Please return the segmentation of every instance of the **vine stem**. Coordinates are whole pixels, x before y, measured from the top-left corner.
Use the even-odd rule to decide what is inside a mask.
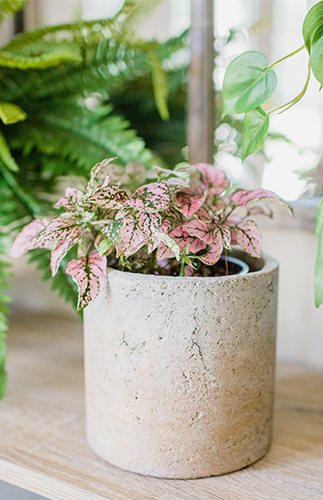
[[[305,44],[299,48],[291,53],[278,60],[273,63],[269,65],[267,69],[270,69],[281,62],[289,58],[303,50],[306,46]]]
[[[311,68],[310,59],[308,62],[308,73],[306,81],[304,86],[301,92],[293,99],[285,104],[271,110],[267,113],[268,115],[281,109],[283,109],[280,114],[286,111],[301,100],[305,94],[307,90],[309,83],[311,75]]]

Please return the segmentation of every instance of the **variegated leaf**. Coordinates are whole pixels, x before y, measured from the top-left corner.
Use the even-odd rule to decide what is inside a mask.
[[[74,219],[64,219],[59,217],[52,220],[39,234],[37,242],[45,241],[58,240],[73,239],[83,235],[84,231],[82,230],[80,225],[76,223]]]
[[[54,208],[62,208],[62,207],[66,209],[66,211],[73,210],[75,209],[77,204],[80,202],[83,197],[83,193],[79,190],[75,188],[69,187],[65,189],[65,196],[58,200],[58,201],[54,206]]]
[[[231,250],[232,249],[231,244],[231,230],[227,227],[222,226],[221,229],[223,244],[224,249],[229,250]]]
[[[175,192],[174,202],[176,206],[181,212],[185,217],[191,217],[196,211],[200,209],[203,204],[205,200],[205,196],[204,191],[200,188],[194,187]]]
[[[252,191],[242,190],[236,191],[231,197],[230,201],[232,206],[245,207],[247,204],[259,201],[278,201],[284,205],[292,211],[292,209],[290,205],[276,194],[268,190],[261,189],[257,189]]]
[[[119,191],[119,187],[115,185],[101,187],[93,191],[91,195],[85,198],[85,202],[87,205],[91,205],[91,207],[100,207],[106,209],[113,209],[118,208],[124,204],[128,200],[128,195],[123,191]]]
[[[106,159],[101,162],[97,164],[91,169],[90,178],[85,190],[86,195],[89,195],[97,186],[96,180],[108,166],[112,161],[116,159],[117,158],[112,158],[110,159]],[[105,176],[105,180],[104,183],[106,186],[110,178],[107,176]]]
[[[164,211],[169,207],[171,200],[170,191],[168,187],[165,183],[153,183],[142,186],[135,191],[132,196],[125,204],[127,206],[135,209],[140,211],[153,212]]]
[[[179,262],[180,258],[180,249],[181,251],[179,244],[169,235],[165,233],[156,233],[156,235],[162,243],[159,248],[157,252],[157,261],[159,261],[164,258],[171,258],[175,257]]]
[[[122,243],[126,246],[126,250],[124,254],[128,256],[133,254],[139,250],[147,242],[147,238],[139,226],[139,220],[131,216],[129,216],[123,219],[123,224],[120,230],[120,235]]]
[[[236,226],[234,229],[237,235],[237,240],[239,245],[248,253],[252,256],[260,258],[261,256],[261,250],[262,238],[259,230],[257,226],[254,221],[250,220],[245,220]]]
[[[212,244],[214,240],[214,236],[211,224],[197,219],[192,219],[186,223],[182,226],[185,231],[190,235],[201,240],[207,244]]]
[[[111,221],[101,228],[101,233],[108,239],[113,242],[116,242],[120,240],[120,230],[122,226],[123,222],[121,221]]]
[[[229,187],[229,182],[224,172],[213,165],[204,163],[198,163],[200,164],[190,166],[190,169],[196,169],[200,171],[202,175],[202,181],[204,185],[208,188],[209,194],[214,196],[219,195]]]
[[[66,273],[71,276],[78,286],[79,294],[78,309],[82,309],[88,305],[103,289],[107,282],[106,271],[107,260],[104,256],[100,258],[96,251],[94,254],[77,259],[74,259],[69,262],[66,268]]]
[[[223,251],[223,241],[220,229],[215,233],[214,238],[214,242],[209,252],[203,256],[199,257],[202,262],[208,265],[214,265],[219,259]]]
[[[153,238],[154,234],[160,229],[162,223],[162,219],[160,214],[158,213],[149,213],[141,212],[138,216],[138,223],[139,227],[144,234],[149,239]]]
[[[48,248],[48,241],[38,241],[38,237],[41,232],[49,223],[48,219],[42,218],[44,219],[36,219],[24,227],[17,236],[14,242],[10,251],[10,257],[14,258],[18,258],[28,251],[37,248]]]
[[[58,241],[55,246],[51,252],[51,258],[50,263],[52,274],[52,276],[55,276],[63,259],[68,251],[79,241],[82,236],[82,234],[74,238],[68,238],[64,240]]]

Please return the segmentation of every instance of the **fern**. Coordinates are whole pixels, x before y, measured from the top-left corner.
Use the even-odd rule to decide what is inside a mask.
[[[75,246],[64,258],[56,275],[52,277],[50,269],[50,253],[48,250],[40,249],[34,250],[30,252],[29,262],[35,262],[38,270],[42,271],[43,275],[43,280],[51,280],[51,290],[57,290],[60,297],[64,299],[66,302],[71,303],[74,309],[77,309],[78,297],[78,293],[77,286],[71,277],[65,273],[65,268],[69,260],[76,257],[76,250]]]
[[[6,17],[14,15],[17,11],[21,10],[28,1],[29,0],[0,0],[0,24],[3,22]]]

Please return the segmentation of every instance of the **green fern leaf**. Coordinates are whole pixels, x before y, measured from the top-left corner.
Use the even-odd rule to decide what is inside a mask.
[[[54,50],[50,53],[43,54],[38,56],[30,57],[23,56],[2,50],[0,52],[0,66],[10,68],[14,68],[22,70],[33,69],[43,69],[48,68],[59,65],[63,62],[75,63],[79,63],[82,61],[82,57],[70,51],[64,50]]]
[[[4,19],[15,14],[17,12],[21,10],[28,1],[29,0],[0,0],[0,25],[4,20]]]

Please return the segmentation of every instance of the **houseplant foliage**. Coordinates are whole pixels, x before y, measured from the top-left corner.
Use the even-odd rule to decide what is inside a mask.
[[[223,171],[212,165],[204,164],[176,168],[170,171],[156,166],[157,179],[150,182],[145,183],[133,192],[125,189],[122,177],[114,175],[118,168],[110,159],[95,165],[91,171],[90,179],[83,192],[75,188],[67,188],[64,196],[55,204],[55,208],[65,211],[52,220],[37,218],[22,229],[12,247],[11,256],[17,258],[27,251],[38,248],[51,249],[50,266],[54,277],[63,259],[77,245],[77,257],[69,260],[65,272],[77,282],[79,293],[78,309],[84,309],[103,289],[107,281],[106,272],[107,266],[126,271],[149,274],[164,274],[184,276],[203,276],[203,265],[214,266],[224,252],[231,251],[233,242],[238,244],[253,257],[261,257],[261,235],[255,223],[249,218],[254,214],[270,214],[266,208],[253,203],[274,200],[288,205],[273,192],[261,189],[252,191],[240,190],[230,193],[228,180]],[[134,164],[126,166],[125,174],[137,172]],[[237,209],[246,209],[244,216],[234,214]]]
[[[285,112],[300,101],[306,93],[312,73],[321,85],[320,90],[323,84],[323,0],[311,7],[304,20],[302,30],[304,42],[303,46],[275,62],[269,65],[266,55],[258,51],[248,51],[235,58],[228,66],[223,83],[224,114],[244,113],[243,127],[242,160],[261,149],[268,135],[270,116],[274,111]],[[274,94],[277,84],[277,77],[273,68],[279,63],[305,49],[308,53],[308,75],[303,88],[299,94],[288,102],[274,109],[266,111],[262,107]],[[318,248],[315,269],[314,283],[315,303],[318,308],[323,302],[323,199],[318,208],[316,231],[318,238]]]
[[[168,50],[161,53],[159,43],[137,40],[133,32],[133,26],[138,16],[157,2],[133,2],[128,0],[115,18],[43,28],[16,37],[0,49],[0,190],[2,203],[0,209],[1,246],[0,255],[8,255],[11,236],[28,220],[52,212],[47,196],[54,192],[60,180],[66,176],[89,177],[89,166],[107,157],[118,155],[121,165],[138,160],[147,168],[151,168],[153,155],[133,130],[129,129],[129,122],[112,113],[112,106],[106,102],[109,92],[124,82],[139,75],[148,75],[153,81],[153,91],[160,114],[166,119],[168,113],[166,100],[167,76],[162,67],[162,60],[170,57],[172,41],[168,42]],[[0,397],[4,395],[6,377],[4,367],[4,342],[8,297],[4,292],[9,270],[3,258],[0,267],[0,338]],[[59,270],[51,284],[66,300],[77,301],[77,295],[73,280]],[[0,20],[22,8],[26,1],[11,2],[0,1]],[[44,277],[49,278],[47,256],[40,252],[34,252],[32,258],[44,272]],[[178,48],[178,41],[174,39],[174,46]]]

